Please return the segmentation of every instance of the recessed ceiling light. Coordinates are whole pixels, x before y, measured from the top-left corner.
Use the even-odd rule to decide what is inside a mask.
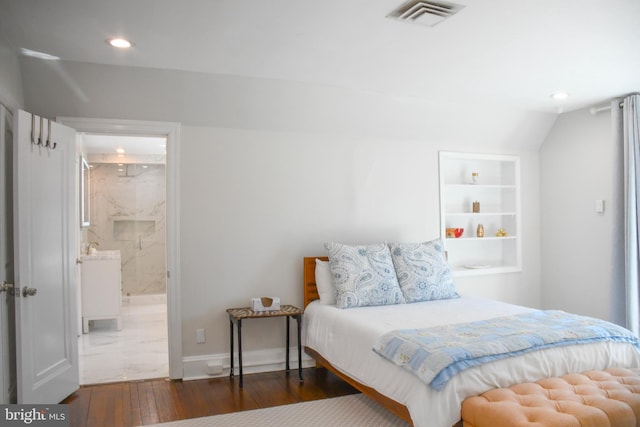
[[[121,38],[113,38],[106,41],[112,46],[118,48],[124,49],[132,47],[133,43],[128,40]]]
[[[556,92],[550,95],[552,99],[559,100],[567,99],[569,96],[569,94],[565,92],[559,91],[560,92]]]

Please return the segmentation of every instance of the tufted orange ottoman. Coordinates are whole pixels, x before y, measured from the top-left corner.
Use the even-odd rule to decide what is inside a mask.
[[[544,379],[534,383],[526,383],[488,391],[479,396],[470,397],[463,402],[461,415],[464,427],[514,427],[525,426],[548,427],[606,427],[610,426],[623,427],[640,426],[640,369],[611,368],[601,371],[588,371],[581,374],[569,374],[561,377]]]

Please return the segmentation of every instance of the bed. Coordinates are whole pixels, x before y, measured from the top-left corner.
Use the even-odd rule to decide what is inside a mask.
[[[371,350],[381,335],[391,330],[417,327],[427,322],[430,326],[479,320],[503,316],[531,313],[538,310],[464,295],[457,298],[403,304],[343,309],[320,302],[315,273],[316,259],[327,261],[329,257],[304,257],[305,352],[315,359],[318,366],[326,368],[410,424],[419,427],[447,427],[460,424],[460,407],[466,397],[478,395],[487,390],[566,374],[610,367],[640,367],[640,354],[634,345],[621,342],[601,342],[549,348],[469,368],[455,375],[439,390],[433,389],[407,370],[393,364]]]

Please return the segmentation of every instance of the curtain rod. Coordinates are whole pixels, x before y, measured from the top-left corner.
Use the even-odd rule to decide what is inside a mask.
[[[603,105],[596,107],[595,106],[590,108],[590,112],[593,116],[594,115],[600,112],[610,110],[611,108],[611,104],[605,104],[607,105]],[[624,101],[623,101],[618,104],[619,108],[623,108],[624,106]]]

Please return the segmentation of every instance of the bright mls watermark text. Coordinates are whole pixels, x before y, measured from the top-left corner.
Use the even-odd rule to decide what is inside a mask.
[[[18,426],[55,427],[69,427],[69,415],[68,406],[60,404],[56,405],[16,404],[0,405],[0,425],[9,427]]]

